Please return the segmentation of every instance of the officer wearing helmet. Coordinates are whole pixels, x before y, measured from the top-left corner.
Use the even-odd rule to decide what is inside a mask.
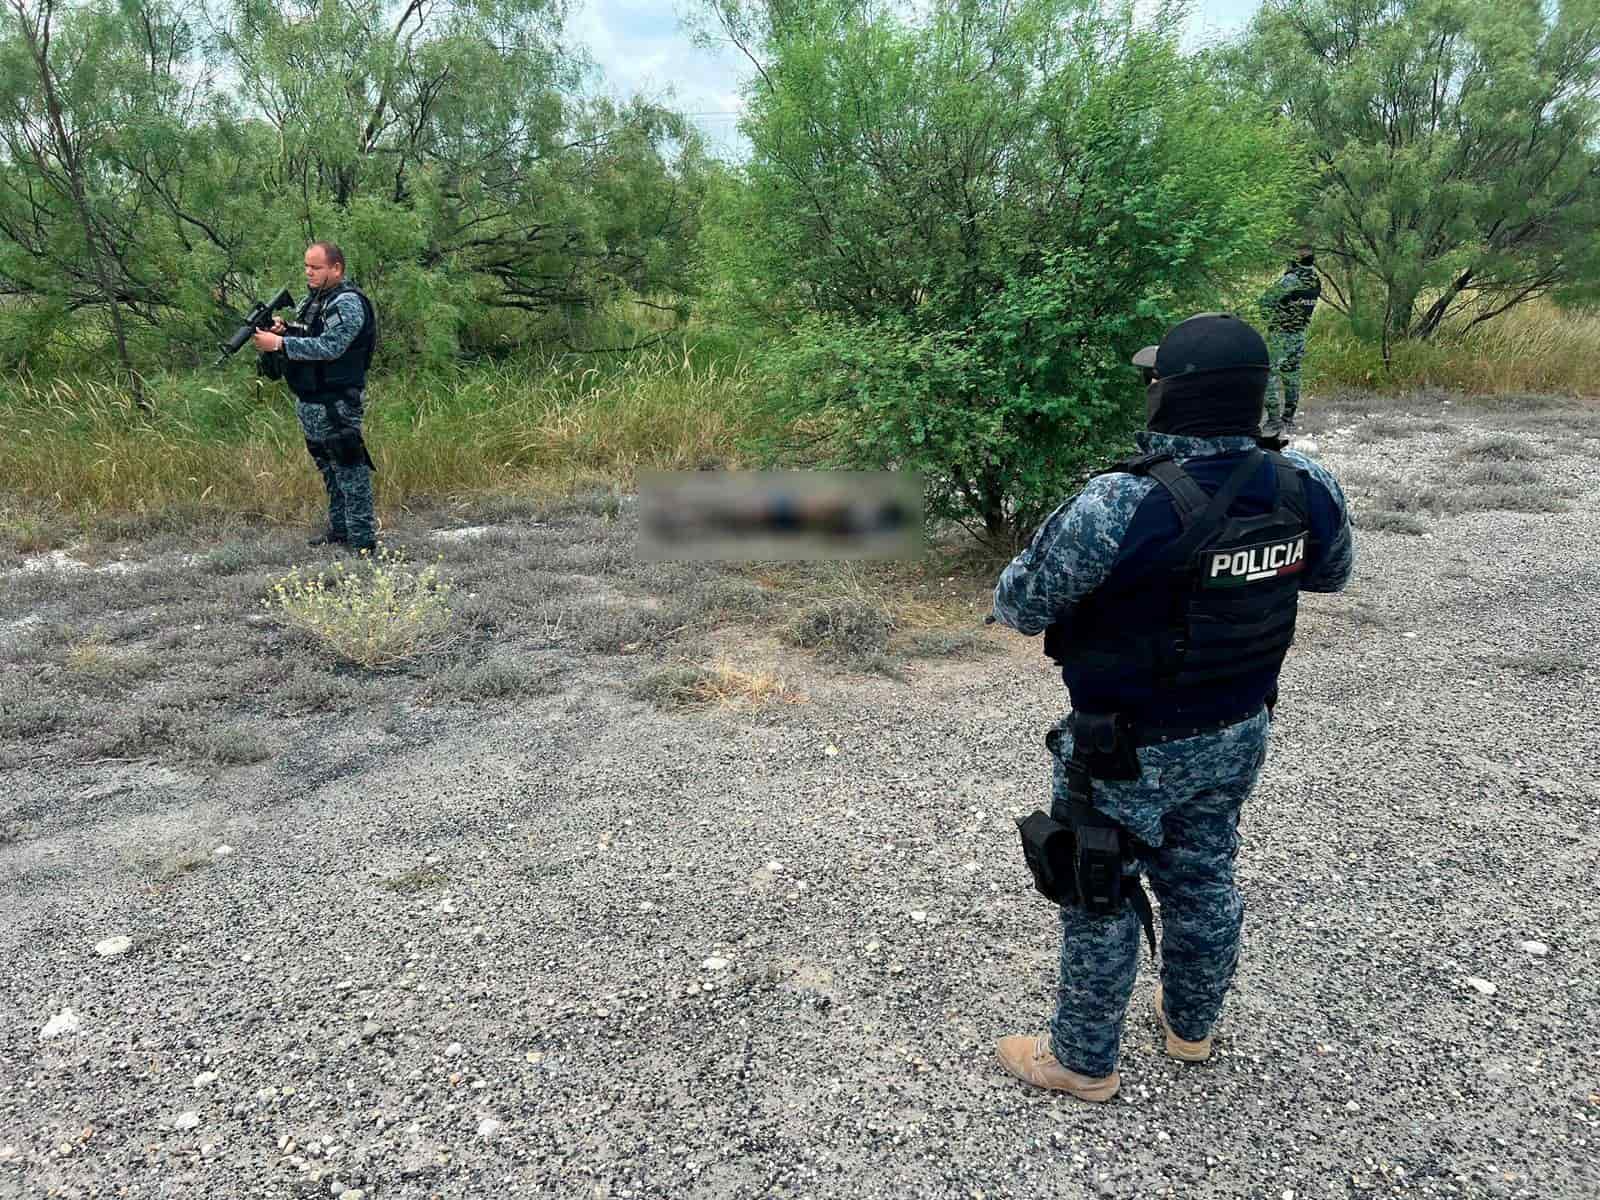
[[[1180,323],[1133,361],[1148,374],[1146,431],[1138,435],[1140,454],[1103,472],[1049,517],[998,580],[994,618],[1028,636],[1045,633],[1044,651],[1060,665],[1073,710],[1045,738],[1053,759],[1052,807],[1020,823],[1025,854],[1039,890],[1060,905],[1062,943],[1056,1011],[1044,1034],[1005,1037],[997,1048],[1004,1068],[1027,1083],[1094,1101],[1110,1100],[1121,1086],[1116,1063],[1138,960],[1141,925],[1154,950],[1152,912],[1143,877],[1161,902],[1161,967],[1152,1007],[1171,1057],[1203,1062],[1238,960],[1243,908],[1233,877],[1240,812],[1262,769],[1280,667],[1292,641],[1300,591],[1340,591],[1352,575],[1354,548],[1345,497],[1325,467],[1258,435],[1270,365],[1267,346],[1255,329],[1230,314],[1201,314]]]

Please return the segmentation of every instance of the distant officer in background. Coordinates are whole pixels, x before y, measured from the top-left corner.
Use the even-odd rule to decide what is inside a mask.
[[[1261,298],[1260,303],[1268,330],[1268,341],[1272,363],[1272,374],[1265,402],[1267,418],[1262,431],[1268,436],[1293,434],[1300,393],[1300,372],[1306,345],[1306,334],[1321,292],[1320,278],[1315,268],[1314,253],[1307,247],[1301,247],[1283,275]]]
[[[1280,668],[1292,641],[1300,591],[1340,591],[1352,573],[1354,550],[1344,495],[1327,470],[1301,455],[1263,448],[1258,436],[1270,362],[1265,341],[1250,325],[1228,314],[1203,314],[1184,321],[1133,361],[1156,376],[1147,390],[1148,430],[1137,437],[1142,454],[1098,475],[1050,516],[997,582],[995,619],[1029,636],[1045,632],[1045,652],[1060,664],[1073,709],[1045,738],[1053,758],[1053,808],[1022,823],[1024,849],[1039,889],[1061,906],[1062,940],[1057,1008],[1046,1034],[1004,1037],[997,1050],[1004,1069],[1028,1083],[1092,1101],[1110,1100],[1120,1087],[1117,1063],[1125,1014],[1135,980],[1141,924],[1152,934],[1151,907],[1139,877],[1145,872],[1161,904],[1161,979],[1153,1000],[1169,1056],[1203,1062],[1237,964],[1244,910],[1233,879],[1240,812],[1263,766]]]
[[[374,467],[361,435],[367,374],[377,343],[377,316],[369,299],[345,277],[345,257],[338,245],[321,240],[308,247],[303,260],[309,292],[293,323],[275,322],[272,329],[255,334],[263,375],[284,380],[297,397],[297,413],[311,458],[321,474],[328,494],[328,525],[323,533],[310,539],[310,546],[346,544],[353,552],[375,552],[376,540],[371,473]]]

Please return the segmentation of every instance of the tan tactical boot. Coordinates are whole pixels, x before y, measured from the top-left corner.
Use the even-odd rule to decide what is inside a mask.
[[[1105,1077],[1096,1078],[1083,1075],[1062,1066],[1049,1048],[1048,1036],[1015,1035],[1001,1039],[996,1047],[1001,1064],[1010,1074],[1031,1085],[1046,1089],[1064,1091],[1082,1100],[1099,1103],[1111,1100],[1120,1088],[1120,1076],[1114,1071]]]
[[[1166,1035],[1166,1052],[1172,1058],[1186,1062],[1204,1062],[1212,1055],[1212,1036],[1195,1041],[1183,1039],[1174,1032],[1168,1023],[1164,1012],[1161,985],[1157,984],[1154,998],[1154,1009]]]

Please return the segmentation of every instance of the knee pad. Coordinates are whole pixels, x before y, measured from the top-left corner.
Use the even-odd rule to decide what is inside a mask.
[[[339,466],[348,467],[365,464],[366,458],[365,448],[360,433],[344,432],[337,435],[329,444],[334,460]]]

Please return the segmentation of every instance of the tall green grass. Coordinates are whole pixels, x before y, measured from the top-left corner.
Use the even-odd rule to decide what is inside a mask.
[[[1600,395],[1600,310],[1563,310],[1548,302],[1531,302],[1463,335],[1443,335],[1432,342],[1395,344],[1386,368],[1379,345],[1358,339],[1343,316],[1330,310],[1321,311],[1310,332],[1305,363],[1305,384],[1311,393],[1345,386],[1377,391],[1435,388],[1479,394],[1552,393],[1589,397]]]
[[[628,354],[536,353],[429,375],[390,371],[375,377],[367,397],[368,442],[379,469],[375,481],[380,512],[503,493],[558,494],[590,480],[631,485],[640,470],[751,466],[741,447],[762,432],[757,379],[745,352],[714,331],[674,332],[663,316],[657,341]],[[174,373],[148,379],[154,413],[142,413],[126,393],[90,373],[0,380],[0,539],[27,551],[59,543],[69,525],[91,532],[105,525],[174,527],[239,517],[272,521],[316,520],[324,502],[321,485],[309,462],[288,392],[251,375],[245,354],[224,370]],[[1535,302],[1461,337],[1397,346],[1387,370],[1377,347],[1356,339],[1343,317],[1324,309],[1313,326],[1305,364],[1309,394],[1344,387],[1401,392],[1431,387],[1481,394],[1599,395],[1593,368],[1600,359],[1600,311],[1566,311]]]
[[[435,375],[384,375],[374,379],[367,395],[367,441],[379,469],[375,479],[380,510],[506,491],[559,492],[594,477],[629,485],[639,470],[741,465],[739,445],[751,431],[754,384],[746,361],[681,343],[662,343],[622,357],[542,354]],[[193,514],[235,514],[272,520],[314,519],[324,500],[287,392],[234,367],[225,372],[171,375],[149,381],[154,413],[142,414],[124,391],[91,377],[21,378],[0,386],[0,504],[17,513],[49,511],[86,526],[103,516],[169,511]]]

